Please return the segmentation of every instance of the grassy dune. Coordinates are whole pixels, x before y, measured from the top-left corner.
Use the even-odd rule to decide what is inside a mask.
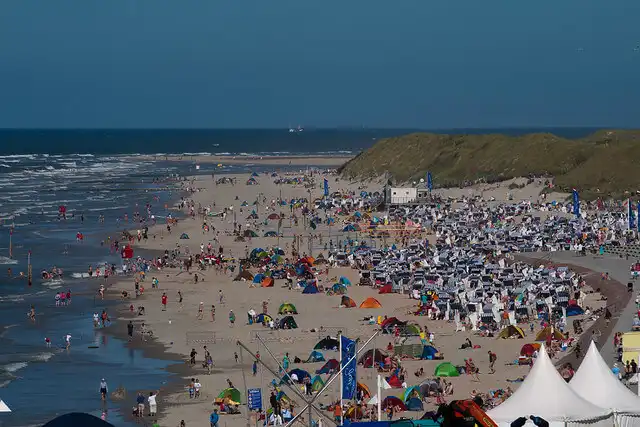
[[[517,177],[546,176],[552,178],[557,188],[566,191],[577,188],[585,200],[597,197],[624,197],[627,191],[633,193],[640,188],[640,131],[615,130],[598,132],[585,138],[572,140],[547,133],[531,134],[515,137],[497,134],[489,135],[450,135],[418,133],[382,140],[343,165],[339,170],[344,176],[363,178],[379,176],[388,173],[394,182],[405,182],[426,177],[426,172],[431,170],[435,186],[446,187],[464,185],[480,180],[495,182]]]

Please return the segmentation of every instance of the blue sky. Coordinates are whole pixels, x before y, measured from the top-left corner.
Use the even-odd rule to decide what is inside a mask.
[[[360,0],[322,1],[294,0],[4,0],[0,5],[0,127],[202,127],[285,127],[289,125],[448,128],[530,126],[640,126],[640,50],[640,3],[636,0],[539,0],[535,1],[493,0],[406,1]]]

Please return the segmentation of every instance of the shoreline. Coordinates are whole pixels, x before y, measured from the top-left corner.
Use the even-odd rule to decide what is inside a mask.
[[[137,160],[148,161],[192,162],[207,164],[261,165],[286,166],[340,166],[353,158],[355,155],[337,155],[333,156],[324,154],[320,154],[316,155],[312,154],[306,155],[251,155],[247,156],[237,155],[200,155],[184,156],[178,155],[158,156],[152,155],[130,156],[125,156],[122,158],[133,162]]]

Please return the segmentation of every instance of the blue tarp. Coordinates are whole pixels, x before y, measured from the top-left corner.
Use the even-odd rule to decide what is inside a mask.
[[[303,291],[302,290],[302,294],[314,294],[318,293],[318,289],[315,283],[311,283],[311,284],[306,285]]]
[[[425,360],[433,360],[433,359],[435,355],[438,351],[435,347],[428,345],[427,345],[423,347],[423,350],[421,358],[421,359]]]

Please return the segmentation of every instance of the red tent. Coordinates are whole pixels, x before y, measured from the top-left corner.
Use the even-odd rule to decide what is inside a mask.
[[[393,388],[402,388],[402,384],[399,379],[396,375],[393,375],[386,380],[389,385]]]
[[[379,294],[385,294],[392,293],[392,286],[391,284],[387,284],[383,286],[382,286],[379,291]]]
[[[128,245],[123,249],[122,254],[122,258],[127,259],[132,259],[134,255],[134,252],[132,248]]]

